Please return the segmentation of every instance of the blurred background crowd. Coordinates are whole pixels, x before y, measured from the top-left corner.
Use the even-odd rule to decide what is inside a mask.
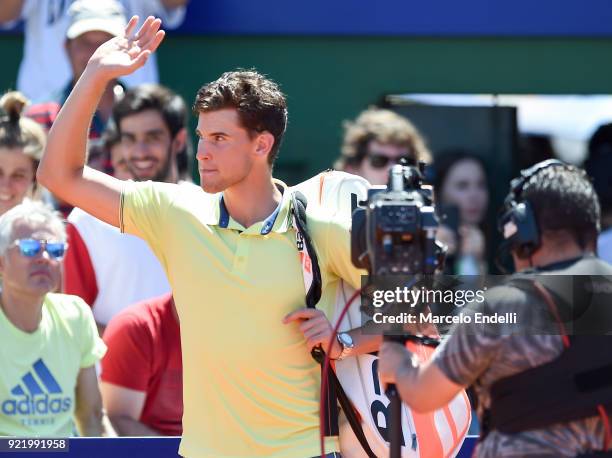
[[[402,160],[427,162],[427,180],[434,186],[438,213],[442,222],[438,237],[449,247],[446,271],[458,274],[500,273],[493,261],[500,241],[494,219],[512,178],[520,169],[554,156],[585,168],[592,178],[603,208],[599,255],[612,262],[612,97],[612,66],[606,58],[612,49],[612,9],[595,5],[579,25],[571,6],[555,12],[552,1],[533,6],[525,0],[514,4],[512,13],[482,1],[458,8],[445,1],[446,11],[389,0],[389,8],[371,11],[369,1],[341,2],[332,6],[320,0],[292,6],[277,0],[265,2],[162,0],[4,0],[0,5],[0,54],[2,58],[0,114],[0,213],[4,214],[27,198],[49,202],[69,220],[61,290],[81,297],[92,309],[99,333],[109,350],[101,361],[101,394],[114,430],[120,435],[181,434],[181,370],[178,322],[165,273],[145,243],[62,203],[36,184],[35,171],[44,149],[46,134],[94,50],[111,37],[121,34],[130,15],[159,15],[169,35],[155,58],[130,78],[110,83],[100,103],[90,130],[89,164],[120,179],[197,182],[192,151],[194,118],[188,113],[198,87],[228,70],[253,67],[280,83],[289,100],[289,128],[274,173],[291,186],[329,167],[362,175],[373,184],[386,184],[388,168]]]

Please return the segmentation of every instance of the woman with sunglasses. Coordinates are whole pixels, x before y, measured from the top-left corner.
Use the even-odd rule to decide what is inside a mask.
[[[36,170],[40,161],[45,144],[46,136],[42,127],[34,121],[21,115],[28,101],[20,92],[8,92],[0,100],[0,215],[22,202],[25,197],[36,197],[37,193],[36,176]]]
[[[91,310],[83,300],[75,296],[51,293],[58,288],[61,276],[61,262],[66,246],[66,232],[59,214],[44,204],[27,199],[0,216],[0,274],[2,278],[0,297],[0,400],[2,411],[0,418],[0,436],[33,437],[67,437],[73,435],[76,427],[81,435],[96,436],[112,434],[105,424],[95,364],[105,353],[106,347],[98,335]]]
[[[415,164],[419,161],[430,162],[431,156],[421,135],[411,122],[394,112],[384,109],[370,108],[360,114],[355,121],[349,121],[345,123],[345,133],[341,156],[334,165],[336,169],[359,175],[365,178],[373,185],[386,185],[388,181],[388,170],[403,158],[410,164]]]
[[[451,274],[468,275],[484,274],[487,270],[485,261],[486,251],[486,243],[483,227],[489,200],[486,171],[484,163],[480,157],[461,150],[457,150],[439,154],[434,161],[434,186],[437,212],[441,220],[437,238],[448,246],[446,272]]]

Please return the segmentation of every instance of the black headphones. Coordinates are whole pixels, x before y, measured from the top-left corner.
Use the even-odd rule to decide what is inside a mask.
[[[504,245],[515,251],[520,258],[529,258],[539,247],[541,243],[540,235],[535,214],[530,203],[522,198],[523,189],[530,178],[547,168],[559,166],[567,167],[567,163],[554,159],[550,159],[538,163],[527,169],[522,170],[519,177],[513,179],[510,183],[510,191],[505,200],[497,222],[498,228],[504,239]]]

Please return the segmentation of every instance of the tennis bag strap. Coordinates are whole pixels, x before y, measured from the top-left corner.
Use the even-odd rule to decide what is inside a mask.
[[[294,226],[296,230],[296,243],[303,272],[306,295],[306,304],[308,308],[315,308],[322,294],[322,285],[321,274],[317,255],[311,238],[307,230],[306,210],[307,204],[307,199],[302,193],[296,191],[291,194],[292,204],[292,214]],[[327,406],[325,418],[327,419],[324,429],[326,436],[335,436],[339,434],[337,399],[355,435],[369,458],[377,458],[368,443],[359,418],[354,408],[342,387],[333,369],[329,366],[328,377],[329,383],[326,402]],[[319,346],[312,350],[312,356],[321,366],[322,372],[325,353]]]

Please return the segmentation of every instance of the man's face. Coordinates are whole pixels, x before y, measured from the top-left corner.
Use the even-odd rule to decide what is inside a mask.
[[[2,276],[3,286],[5,290],[27,295],[40,296],[56,290],[60,287],[61,271],[61,260],[51,259],[45,250],[32,257],[24,256],[15,244],[11,244],[5,254],[0,260],[0,272]],[[43,224],[26,222],[18,220],[13,224],[12,241],[22,239],[28,239],[54,241],[60,241],[59,236]]]
[[[199,139],[196,155],[202,188],[209,193],[216,193],[245,182],[252,170],[256,160],[257,136],[251,137],[248,131],[241,125],[237,110],[230,108],[209,112],[199,113],[198,123],[196,131]],[[259,159],[265,161],[265,156]]]
[[[161,114],[157,111],[150,109],[121,118],[119,129],[121,133],[121,146],[129,171],[137,181],[144,181],[148,180],[168,182],[174,159],[174,155],[171,134]]]
[[[398,162],[400,158],[411,156],[411,152],[408,147],[389,144],[380,143],[376,141],[371,141],[368,146],[366,155],[359,166],[354,169],[349,171],[365,178],[373,185],[386,185],[388,181],[388,172],[390,168]]]
[[[101,31],[89,31],[91,32],[86,32],[73,39],[66,41],[65,46],[71,66],[75,82],[83,73],[89,60],[98,47],[113,37],[111,34]]]

